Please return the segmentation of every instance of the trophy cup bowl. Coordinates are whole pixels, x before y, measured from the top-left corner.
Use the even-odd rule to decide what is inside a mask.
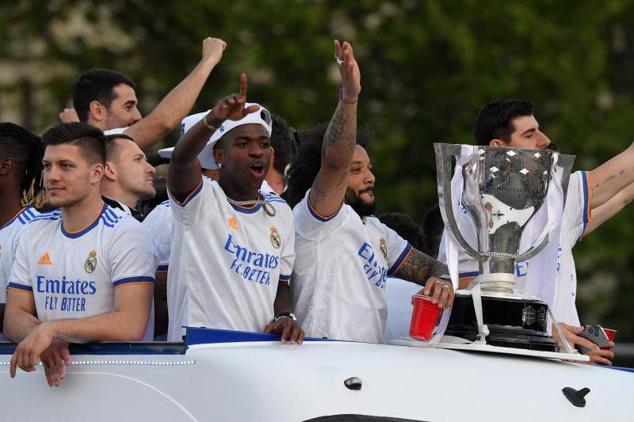
[[[493,345],[541,350],[558,351],[558,345],[547,333],[548,305],[538,298],[529,296],[515,289],[516,279],[515,270],[517,262],[526,261],[541,251],[548,244],[548,224],[544,227],[536,242],[527,250],[520,253],[520,243],[524,229],[546,201],[551,174],[557,164],[561,169],[562,190],[565,194],[574,156],[565,156],[549,151],[499,147],[478,146],[435,143],[439,204],[445,225],[449,233],[469,256],[478,261],[479,274],[476,280],[482,291],[482,318],[489,330],[486,342]],[[480,334],[470,290],[458,290],[446,334],[465,338],[474,341]],[[454,202],[457,198],[473,224],[477,240],[475,245],[470,244],[462,234],[454,212]],[[452,190],[454,158],[458,164],[455,169],[462,177],[462,193],[457,196]]]

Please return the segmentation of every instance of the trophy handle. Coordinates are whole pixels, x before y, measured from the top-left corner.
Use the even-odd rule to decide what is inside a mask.
[[[562,172],[561,181],[563,194],[562,203],[562,213],[565,208],[568,186],[570,176],[575,157],[574,155],[559,154],[556,165],[562,168]],[[517,262],[525,261],[531,258],[540,252],[549,242],[547,228],[546,226],[540,237],[542,239],[538,246],[531,248],[517,257]]]
[[[571,173],[574,161],[576,157],[575,155],[559,154],[557,165],[562,168],[562,175],[561,180],[563,192],[563,207],[565,208],[566,203],[569,180]]]
[[[479,261],[489,259],[482,256],[465,240],[460,231],[453,212],[451,187],[453,162],[452,157],[459,157],[462,147],[461,145],[450,144],[446,143],[434,143],[434,149],[436,157],[437,179],[438,183],[437,186],[439,202],[439,207],[444,221],[451,233],[468,255]]]

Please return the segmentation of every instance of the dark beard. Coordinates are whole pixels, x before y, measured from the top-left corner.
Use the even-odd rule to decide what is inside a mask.
[[[345,203],[351,207],[361,218],[373,215],[376,211],[376,201],[371,202],[373,203],[368,203],[362,200],[359,194],[357,194],[351,190],[347,188],[345,198]]]

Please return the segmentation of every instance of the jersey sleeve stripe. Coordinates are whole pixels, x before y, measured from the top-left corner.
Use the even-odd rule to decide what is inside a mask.
[[[474,271],[470,272],[467,272],[459,273],[459,278],[474,277],[476,277],[480,275],[479,271]]]
[[[279,280],[286,281],[290,280],[291,275],[280,275],[279,278]]]
[[[388,275],[391,275],[398,271],[399,268],[402,263],[412,250],[412,246],[408,242],[406,246],[398,258],[390,268],[388,271]]]
[[[168,271],[169,267],[169,265],[167,264],[161,264],[163,265],[159,265],[157,269],[157,272],[164,271]]]
[[[311,215],[318,220],[324,222],[326,222],[336,217],[341,210],[343,206],[343,204],[340,206],[338,210],[331,215],[329,216],[323,216],[316,212],[313,208],[311,204],[309,199],[308,198],[306,199],[307,203],[307,207]]]
[[[589,206],[590,196],[589,184],[587,174],[587,172],[583,171],[581,173],[582,177],[582,181],[584,200],[583,206],[584,206],[583,214],[584,230],[586,225],[591,221],[591,210]]]
[[[201,177],[201,180],[198,186],[186,197],[184,201],[180,202],[174,198],[174,200],[177,204],[181,206],[185,206],[202,190],[203,184],[203,180]]]
[[[33,292],[33,288],[30,286],[25,285],[16,283],[10,282],[7,286],[8,289],[12,289],[30,292]]]
[[[154,277],[144,276],[139,276],[137,277],[130,277],[121,279],[114,282],[113,283],[114,288],[123,284],[135,282],[133,283],[154,283],[155,281]]]

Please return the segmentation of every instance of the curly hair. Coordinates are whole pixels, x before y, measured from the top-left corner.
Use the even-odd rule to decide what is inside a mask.
[[[319,123],[319,124],[298,133],[299,149],[295,160],[291,165],[288,174],[288,183],[287,188],[283,196],[291,207],[291,208],[301,201],[312,185],[320,169],[321,163],[321,153],[323,141],[325,135],[328,127],[328,123]],[[357,133],[356,144],[366,149],[371,137],[369,130],[359,130]]]
[[[22,193],[21,204],[23,206],[32,203],[42,189],[41,179],[43,150],[41,140],[41,138],[22,127],[16,124],[8,122],[0,123],[0,158],[12,158],[17,165],[19,176],[20,189]]]

